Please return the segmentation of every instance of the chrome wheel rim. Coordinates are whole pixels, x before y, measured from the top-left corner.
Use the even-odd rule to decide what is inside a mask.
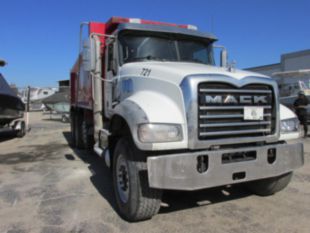
[[[118,157],[116,164],[116,174],[117,190],[120,198],[123,203],[127,203],[129,196],[129,180],[128,167],[127,162],[122,154],[121,153]]]

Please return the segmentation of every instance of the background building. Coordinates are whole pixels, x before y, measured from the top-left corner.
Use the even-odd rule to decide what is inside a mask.
[[[266,65],[248,68],[244,70],[256,72],[270,76],[275,73],[281,72],[292,71],[296,71],[301,70],[310,69],[310,49],[308,50],[299,51],[285,54],[281,54],[281,59],[280,63],[278,63]]]

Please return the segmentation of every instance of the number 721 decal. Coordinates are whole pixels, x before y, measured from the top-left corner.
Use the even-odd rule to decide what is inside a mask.
[[[151,69],[146,68],[142,68],[141,75],[147,77],[150,75],[151,71]]]

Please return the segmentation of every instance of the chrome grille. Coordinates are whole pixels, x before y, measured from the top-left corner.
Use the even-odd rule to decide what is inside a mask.
[[[233,137],[239,138],[246,137],[256,137],[269,135],[275,133],[276,115],[275,108],[273,108],[275,100],[274,97],[274,92],[272,87],[264,84],[250,84],[239,88],[226,83],[221,83],[206,82],[198,84],[198,136],[199,140],[232,138]],[[265,96],[267,103],[253,103],[253,102],[245,104],[233,103],[206,103],[205,99],[206,95],[213,96],[220,96],[224,98],[230,95],[237,99],[241,96],[245,95],[252,98],[261,96]],[[263,120],[244,120],[244,106],[250,106],[263,107],[264,111],[264,115]]]

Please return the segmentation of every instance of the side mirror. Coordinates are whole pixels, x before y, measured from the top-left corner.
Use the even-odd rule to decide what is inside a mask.
[[[216,48],[221,49],[220,56],[220,66],[223,67],[227,67],[228,54],[226,48],[224,46],[218,45],[213,45],[213,48]]]
[[[227,60],[228,56],[227,51],[225,48],[222,48],[220,56],[221,57],[220,60],[221,58],[220,65],[222,67],[227,67]]]
[[[7,64],[6,61],[0,59],[0,67],[2,67],[6,65]]]
[[[88,39],[83,42],[82,56],[82,60],[83,68],[85,71],[91,71],[93,70],[93,66],[91,57],[91,43],[90,39]]]
[[[100,42],[93,38],[87,38],[89,39],[85,40],[83,44],[82,59],[83,66],[85,71],[92,72],[90,71],[96,72],[100,70],[100,46]]]

